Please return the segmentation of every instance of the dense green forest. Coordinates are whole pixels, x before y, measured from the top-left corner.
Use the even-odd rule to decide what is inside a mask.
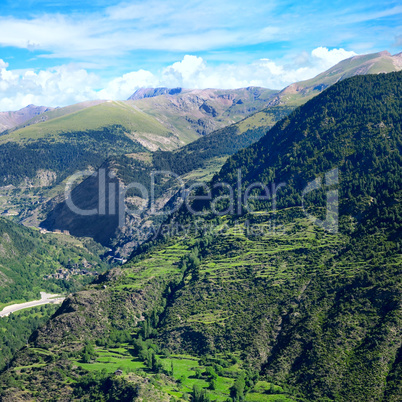
[[[352,79],[353,85],[348,81],[326,90],[322,96],[313,99],[276,125],[263,139],[254,145],[239,152],[227,162],[212,183],[224,181],[235,185],[237,178],[237,170],[241,168],[243,190],[252,182],[259,181],[265,183],[286,183],[277,198],[278,208],[301,205],[301,190],[316,177],[334,168],[338,168],[341,184],[339,198],[342,215],[356,215],[371,204],[370,213],[384,205],[391,207],[390,202],[397,197],[401,176],[401,123],[400,118],[401,100],[398,94],[401,90],[400,72],[376,76],[360,76]],[[257,205],[261,210],[265,205]],[[325,190],[319,196],[325,195]]]
[[[38,230],[29,229],[1,217],[0,222],[0,295],[1,305],[15,301],[24,301],[40,299],[39,291],[44,290],[51,292],[75,291],[82,287],[83,282],[89,282],[86,278],[77,276],[68,281],[57,279],[44,280],[44,276],[55,273],[60,269],[66,268],[74,264],[80,265],[84,260],[92,266],[90,270],[103,272],[110,266],[99,258],[106,250],[88,238],[82,242],[68,237],[55,234],[40,234]]]
[[[401,158],[402,72],[351,78],[336,84],[277,123],[260,141],[230,157],[210,183],[213,195],[223,197],[215,203],[221,214],[211,214],[212,201],[194,201],[192,206],[205,214],[195,217],[184,207],[169,220],[171,227],[183,230],[160,233],[160,237],[140,248],[125,266],[113,269],[83,291],[70,296],[50,321],[31,336],[28,347],[18,352],[9,368],[1,373],[2,398],[7,401],[17,397],[42,401],[54,398],[62,400],[113,399],[220,401],[373,401],[398,402],[402,391],[401,371],[402,330],[401,289]],[[213,185],[224,182],[236,187],[241,169],[243,191],[251,183],[284,183],[274,199],[255,200],[248,212],[243,198],[230,205],[223,189]],[[326,218],[327,193],[331,190],[339,193],[339,227],[321,225],[311,217]],[[317,189],[306,193],[302,204],[303,190],[318,177]],[[337,180],[327,174],[338,168]],[[256,185],[254,195],[262,195]]]
[[[23,310],[14,313],[6,317],[0,318],[0,369],[3,369],[11,360],[15,353],[25,345],[26,345],[30,336],[36,329],[44,324],[55,312],[59,306],[50,304]]]
[[[39,170],[49,170],[57,174],[57,183],[79,170],[85,170],[90,166],[97,169],[108,156],[133,152],[146,151],[144,147],[136,141],[128,138],[122,126],[115,125],[97,130],[69,132],[60,133],[57,137],[40,138],[35,140],[31,139],[20,143],[11,141],[0,144],[0,182],[4,185],[20,185],[26,178],[35,179]]]

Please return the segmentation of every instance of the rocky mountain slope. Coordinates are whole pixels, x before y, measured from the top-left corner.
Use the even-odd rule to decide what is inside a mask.
[[[42,106],[29,105],[17,111],[0,112],[0,133],[6,130],[12,129],[17,126],[21,125],[30,120],[46,112],[53,110],[53,108]]]
[[[155,89],[141,89],[137,91],[129,98],[136,107],[168,125],[172,125],[181,131],[189,133],[195,132],[198,136],[207,134],[243,119],[249,115],[263,109],[278,91],[255,87],[250,87],[233,90],[210,89],[194,90],[178,88],[174,89],[159,88]]]
[[[135,91],[128,99],[129,100],[137,100],[152,97],[163,95],[174,95],[182,93],[184,91],[183,88],[172,88],[160,87],[158,88],[141,88]]]

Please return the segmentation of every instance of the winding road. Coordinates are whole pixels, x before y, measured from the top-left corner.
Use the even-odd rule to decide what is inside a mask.
[[[57,297],[61,295],[53,294],[49,294],[44,292],[40,292],[41,296],[40,300],[33,301],[7,306],[0,312],[0,317],[4,317],[16,311],[28,308],[47,304],[51,303],[56,304],[62,303],[65,297]]]

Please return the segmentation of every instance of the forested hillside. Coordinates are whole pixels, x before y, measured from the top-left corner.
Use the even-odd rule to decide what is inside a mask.
[[[93,281],[94,276],[90,273],[102,273],[111,266],[107,263],[102,261],[101,256],[107,251],[90,239],[79,240],[60,234],[41,234],[36,230],[29,229],[0,217],[0,311],[7,305],[41,299],[40,291],[46,291],[50,293],[67,293],[79,290],[86,284]],[[56,307],[41,306],[37,308],[22,311],[0,319],[0,364],[1,368],[10,361],[16,351],[26,343],[31,333],[40,325],[44,324],[55,311]],[[62,275],[57,275],[60,270],[64,271]],[[82,270],[88,273],[83,276]]]
[[[129,139],[125,134],[123,127],[119,126],[113,126],[91,131],[75,131],[59,133],[56,138],[40,138],[35,141],[13,141],[5,136],[0,143],[0,180],[3,186],[12,184],[16,186],[30,181],[34,182],[40,180],[40,173],[44,171],[50,172],[53,179],[48,184],[57,184],[77,171],[84,170],[89,167],[97,168],[108,156],[147,150],[141,144],[134,140]]]
[[[290,113],[294,108],[279,106],[265,109],[259,113],[259,118],[265,122],[256,128],[250,123],[246,123],[251,117],[241,122],[244,128],[240,129],[239,124],[235,124],[202,137],[192,143],[174,151],[157,151],[153,153],[135,153],[110,157],[100,168],[113,173],[124,187],[136,183],[142,184],[150,195],[151,183],[152,173],[162,171],[171,173],[160,175],[155,175],[155,197],[161,205],[160,210],[168,202],[174,202],[174,196],[180,189],[181,183],[190,184],[198,180],[208,180],[217,172],[228,157],[243,148],[252,144],[258,140],[279,120]],[[149,207],[145,209],[138,219],[128,221],[126,226],[119,231],[118,215],[107,215],[82,216],[74,213],[64,201],[59,201],[47,214],[41,225],[51,230],[56,229],[68,230],[76,236],[88,236],[105,245],[113,247],[126,255],[131,253],[134,247],[147,239],[147,235],[138,230],[148,219],[158,225],[162,219],[149,214]],[[98,205],[99,193],[98,174],[94,175],[78,185],[72,192],[72,199],[82,210],[90,210]],[[134,196],[144,198],[142,192],[134,188],[127,193],[127,197]],[[119,210],[117,193],[114,198],[116,202],[115,210]],[[130,207],[138,208],[141,202],[134,205],[126,204]],[[113,178],[110,182],[117,186],[117,180]]]
[[[58,309],[59,305],[49,304],[18,311],[6,317],[2,317],[0,320],[0,369],[4,369],[12,359],[15,353],[22,347],[27,344],[28,339],[32,333],[41,326],[45,324],[54,313]]]
[[[68,281],[60,280],[44,280],[44,276],[55,273],[60,269],[65,269],[71,265],[85,261],[92,265],[92,271],[100,272],[108,268],[108,264],[101,262],[100,256],[106,252],[103,248],[89,239],[81,241],[59,234],[41,234],[36,230],[29,229],[0,217],[0,298],[2,306],[13,301],[21,302],[40,298],[39,291],[46,290],[50,292],[73,291],[79,287],[79,281],[75,280]]]
[[[194,201],[191,207],[205,214],[195,217],[184,207],[170,219],[172,230],[163,232],[159,238],[141,247],[127,264],[112,271],[82,292],[69,297],[50,322],[31,337],[29,346],[19,352],[8,370],[1,374],[4,400],[57,398],[61,400],[95,398],[102,394],[106,400],[142,398],[146,400],[241,401],[399,401],[402,390],[401,375],[402,326],[401,293],[401,173],[402,157],[401,116],[402,72],[350,78],[333,86],[277,123],[260,141],[230,158],[210,183],[213,197],[225,195],[225,188],[213,185],[224,182],[236,188],[241,170],[243,195],[247,185],[258,182],[267,185],[283,183],[274,198],[256,199],[247,206],[245,198],[236,197],[232,206],[227,198]],[[336,203],[326,196],[337,191],[339,202],[338,226]],[[261,196],[259,184],[251,194]],[[216,215],[211,212],[212,205],[222,212]],[[312,218],[329,219],[326,225]],[[327,201],[331,204],[330,214],[326,214]],[[112,374],[119,368],[122,375]]]

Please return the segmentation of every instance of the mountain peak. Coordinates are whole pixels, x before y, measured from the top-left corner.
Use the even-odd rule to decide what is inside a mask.
[[[163,95],[175,95],[183,92],[183,88],[178,87],[176,88],[159,87],[157,88],[140,88],[133,93],[128,99],[129,100],[135,100]]]
[[[297,99],[314,95],[318,93],[337,82],[356,75],[374,74],[394,72],[402,70],[402,59],[401,54],[391,55],[387,50],[370,54],[358,55],[342,60],[334,66],[311,79],[291,84],[280,92],[276,98],[270,104],[278,104],[289,100],[289,95],[296,95]]]
[[[24,123],[29,120],[36,116],[43,114],[43,113],[53,109],[54,108],[43,106],[38,106],[31,104],[27,105],[27,106],[16,111],[12,111],[0,112],[0,132],[10,129]]]
[[[383,50],[385,51],[378,52],[378,55],[385,56],[391,56],[390,52],[387,51],[387,50]]]

